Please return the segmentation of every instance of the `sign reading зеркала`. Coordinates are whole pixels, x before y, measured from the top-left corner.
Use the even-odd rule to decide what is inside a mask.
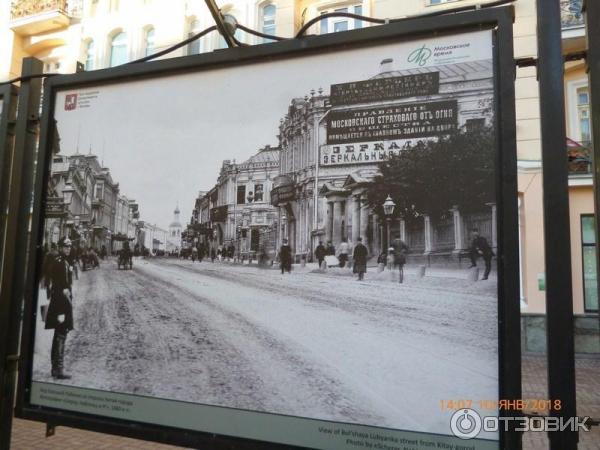
[[[397,139],[432,136],[449,133],[456,128],[458,112],[456,100],[449,100],[424,103],[413,103],[401,105],[344,111],[331,111],[327,121],[327,144],[337,144],[387,139]]]
[[[407,97],[419,96],[437,94],[439,91],[439,72],[429,72],[431,73],[418,74],[375,79],[331,85],[331,92],[330,101],[333,106],[354,104],[358,103],[390,100]]]

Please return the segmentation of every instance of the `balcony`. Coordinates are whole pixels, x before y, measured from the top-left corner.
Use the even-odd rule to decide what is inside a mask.
[[[80,1],[54,0],[13,0],[11,3],[11,12],[10,27],[15,33],[26,36],[29,36],[65,28],[70,24],[71,18],[78,15],[80,10]]]

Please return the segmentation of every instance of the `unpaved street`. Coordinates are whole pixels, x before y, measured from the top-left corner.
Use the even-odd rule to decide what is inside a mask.
[[[277,270],[220,263],[193,263],[187,259],[135,259],[133,271],[117,270],[116,260],[104,261],[100,268],[82,273],[74,284],[75,330],[68,335],[66,365],[73,378],[65,384],[202,403],[338,421],[446,433],[451,413],[440,411],[440,400],[461,399],[497,399],[497,301],[494,295],[471,294],[445,288],[367,280],[361,283],[351,278],[298,270],[282,276]],[[49,352],[52,333],[38,323],[33,380],[51,382]],[[45,293],[40,291],[40,300],[45,302]]]

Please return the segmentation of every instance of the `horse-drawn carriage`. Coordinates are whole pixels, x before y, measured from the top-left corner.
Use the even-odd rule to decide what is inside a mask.
[[[129,245],[129,240],[123,242],[123,246],[118,252],[117,262],[118,264],[118,269],[133,269],[133,253]]]

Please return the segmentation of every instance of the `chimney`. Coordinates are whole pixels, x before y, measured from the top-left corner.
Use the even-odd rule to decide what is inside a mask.
[[[391,58],[387,58],[383,60],[382,60],[380,64],[380,73],[384,73],[389,72],[393,70],[393,59]]]

